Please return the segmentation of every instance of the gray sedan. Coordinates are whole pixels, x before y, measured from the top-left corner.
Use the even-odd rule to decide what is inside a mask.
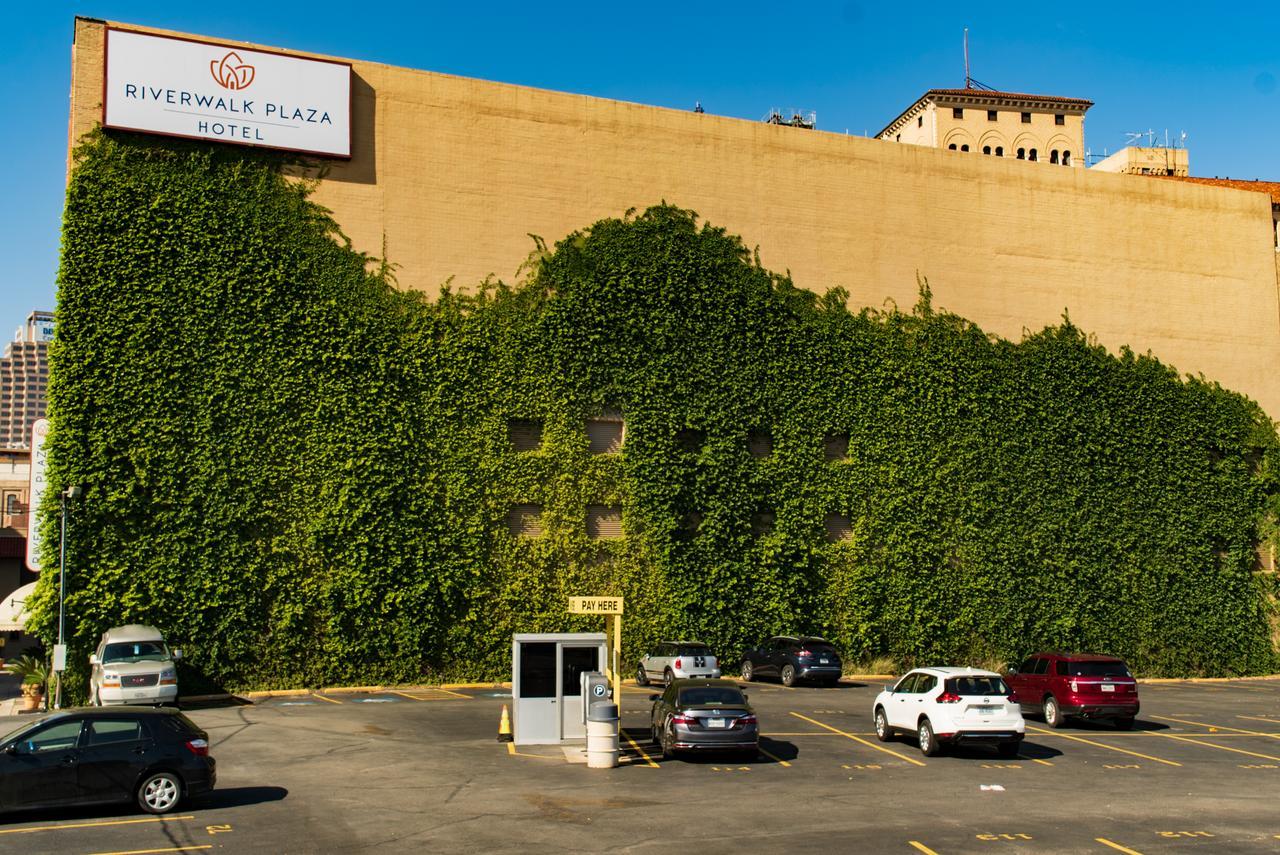
[[[663,694],[649,696],[653,703],[651,722],[653,740],[660,746],[664,759],[670,759],[677,751],[694,750],[734,752],[753,760],[757,756],[759,748],[759,731],[758,720],[743,691],[732,681],[713,679],[676,679],[669,684]]]

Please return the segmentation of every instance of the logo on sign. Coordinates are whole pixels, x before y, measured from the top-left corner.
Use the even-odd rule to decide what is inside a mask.
[[[253,82],[256,70],[254,66],[246,64],[236,52],[230,51],[220,60],[210,61],[211,76],[223,87],[230,90],[244,90]]]
[[[605,695],[606,687],[603,685],[595,685],[593,688],[593,694],[597,697],[602,697]]]

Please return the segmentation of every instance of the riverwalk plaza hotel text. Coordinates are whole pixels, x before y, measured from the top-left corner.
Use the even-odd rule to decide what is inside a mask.
[[[491,275],[510,279],[531,251],[530,233],[553,243],[576,229],[666,200],[740,235],[770,269],[789,270],[797,286],[821,292],[842,285],[853,307],[914,304],[920,275],[928,278],[936,304],[1010,339],[1069,318],[1114,352],[1126,346],[1255,398],[1272,417],[1280,416],[1280,323],[1273,184],[1187,179],[1185,151],[1168,156],[1125,155],[1124,164],[1174,163],[1170,168],[1085,168],[1084,99],[968,89],[934,89],[914,101],[874,139],[824,132],[801,121],[760,122],[654,107],[82,18],[75,21],[69,132],[71,146],[96,126],[300,152],[299,173],[317,178],[314,200],[329,209],[356,249],[394,262],[398,287],[436,293],[446,281],[465,288]]]

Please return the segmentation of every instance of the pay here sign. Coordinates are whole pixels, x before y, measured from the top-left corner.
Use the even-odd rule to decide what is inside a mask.
[[[205,42],[110,28],[106,31],[104,111],[104,127],[342,157],[350,157],[351,66],[346,63],[310,59]]]

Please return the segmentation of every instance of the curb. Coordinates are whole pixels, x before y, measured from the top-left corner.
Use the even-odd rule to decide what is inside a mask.
[[[1223,677],[1157,678],[1138,678],[1136,682],[1157,684],[1166,683],[1209,683],[1245,681],[1249,682],[1272,681],[1280,680],[1280,675],[1262,675],[1260,676]]]
[[[225,695],[209,696],[207,699],[221,699],[231,697],[239,697],[247,699],[265,699],[275,697],[303,696],[313,694],[339,694],[372,693],[391,691],[440,689],[447,690],[478,688],[509,688],[513,685],[509,682],[465,682],[463,683],[429,684],[407,684],[321,687],[310,689],[290,689],[258,690]],[[206,699],[202,696],[182,699],[191,700]]]

